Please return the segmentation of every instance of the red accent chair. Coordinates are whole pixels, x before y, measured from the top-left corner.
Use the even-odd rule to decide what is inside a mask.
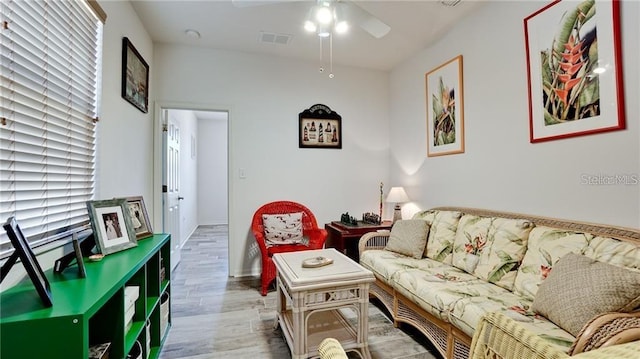
[[[275,201],[263,205],[255,212],[252,221],[252,231],[261,251],[262,266],[261,281],[261,292],[262,296],[266,296],[268,288],[276,277],[276,268],[272,258],[273,254],[278,253],[317,249],[322,249],[328,234],[326,230],[318,227],[316,219],[312,212],[302,204],[290,201]],[[299,244],[293,244],[279,245],[267,247],[264,236],[264,231],[262,214],[279,214],[302,212],[302,217],[303,235],[309,239],[309,245]]]

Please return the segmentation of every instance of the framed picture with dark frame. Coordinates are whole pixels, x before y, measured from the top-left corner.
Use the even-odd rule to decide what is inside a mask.
[[[35,287],[45,307],[50,307],[53,305],[50,285],[41,267],[24,234],[20,228],[15,217],[10,217],[3,226],[15,250],[2,268],[2,279],[19,258],[23,265]]]
[[[148,113],[149,73],[149,66],[128,38],[124,36],[122,47],[122,85],[121,96],[144,113]]]
[[[145,238],[153,234],[151,223],[149,219],[144,200],[142,196],[136,196],[127,198],[128,213],[130,217],[137,239]]]
[[[97,248],[101,254],[106,255],[137,246],[137,241],[136,234],[133,228],[126,199],[120,197],[120,199],[88,201],[87,206]]]
[[[530,142],[532,143],[625,129],[625,113],[620,30],[620,1],[612,0],[582,1],[555,1],[543,7],[524,19],[524,25],[528,81]]]
[[[299,148],[325,148],[342,149],[342,137],[341,116],[327,106],[320,104],[316,104],[305,110],[299,114]]]

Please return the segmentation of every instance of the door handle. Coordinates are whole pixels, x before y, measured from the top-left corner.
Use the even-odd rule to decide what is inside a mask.
[[[178,196],[178,200],[184,200],[184,197],[180,196]]]

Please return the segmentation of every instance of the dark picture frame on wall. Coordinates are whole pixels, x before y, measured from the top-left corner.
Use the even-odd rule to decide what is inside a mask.
[[[342,137],[341,116],[327,106],[320,104],[316,104],[305,110],[299,114],[299,148],[323,148],[342,149]]]
[[[620,1],[612,0],[561,1],[557,0],[545,6],[524,19],[524,27],[528,78],[530,143],[533,143],[625,129],[625,118],[620,29]]]
[[[20,259],[42,302],[45,307],[50,307],[53,305],[50,285],[35,255],[30,246],[15,217],[10,217],[3,226],[15,250],[15,252],[10,256],[2,267],[2,280],[12,266],[16,263],[17,259]]]
[[[148,112],[149,71],[149,66],[128,38],[124,37],[122,41],[122,83],[121,96],[137,108],[144,113]]]

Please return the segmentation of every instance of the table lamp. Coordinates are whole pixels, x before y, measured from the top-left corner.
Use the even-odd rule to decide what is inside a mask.
[[[408,202],[410,200],[407,195],[403,187],[392,187],[390,190],[385,202],[390,202],[395,203],[393,221],[394,224],[398,220],[402,220],[402,215],[401,210],[400,203]]]

